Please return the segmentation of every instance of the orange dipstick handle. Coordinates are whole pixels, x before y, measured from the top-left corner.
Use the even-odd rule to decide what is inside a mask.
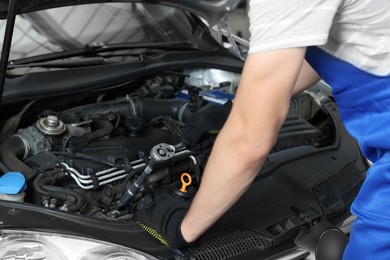
[[[187,188],[192,182],[192,178],[190,174],[188,173],[184,173],[182,174],[180,179],[182,183],[182,187],[178,190],[184,193],[187,193]]]

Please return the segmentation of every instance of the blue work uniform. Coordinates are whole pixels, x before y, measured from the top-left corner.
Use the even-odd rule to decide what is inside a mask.
[[[351,211],[357,218],[352,227],[350,241],[344,253],[343,260],[352,260],[368,259],[377,260],[390,260],[390,254],[390,76],[376,76],[360,69],[349,63],[339,59],[316,47],[309,47],[306,56],[307,61],[328,84],[332,86],[333,95],[338,105],[343,122],[351,135],[356,138],[360,145],[363,153],[374,165],[367,172],[366,180],[352,206]]]

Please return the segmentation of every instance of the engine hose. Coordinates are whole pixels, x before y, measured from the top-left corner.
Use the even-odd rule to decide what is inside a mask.
[[[170,116],[177,120],[184,122],[189,113],[189,109],[187,107],[187,102],[185,101],[173,99],[164,100],[154,99],[143,99],[138,102],[137,110],[137,115],[138,115],[147,121],[149,121],[159,116]]]
[[[196,176],[197,181],[198,181],[198,177],[199,171],[198,164],[195,164],[191,158],[189,159],[178,162],[174,165],[167,167],[162,168],[157,170],[149,175],[146,180],[146,184],[150,184],[155,183],[161,181],[170,175],[175,174],[180,174],[186,172],[194,172]]]
[[[122,195],[125,191],[126,193],[127,188],[127,184],[130,180],[133,177],[137,174],[139,174],[143,172],[144,168],[145,167],[139,167],[141,168],[134,169],[128,174],[123,182],[122,193]]]
[[[106,119],[100,118],[96,118],[98,119],[94,119],[94,123],[98,129],[90,133],[86,134],[86,136],[89,142],[94,142],[92,141],[98,140],[108,135],[114,130],[114,126]]]
[[[85,146],[110,134],[114,130],[114,126],[106,119],[101,118],[97,118],[93,120],[95,125],[98,129],[90,133],[87,133],[83,135],[79,136],[72,137],[69,142],[73,145],[77,147],[81,147]]]
[[[187,117],[191,113],[187,107],[187,101],[174,99],[162,100],[147,98],[136,98],[121,98],[111,101],[107,101],[94,104],[76,107],[62,112],[62,114],[65,119],[67,114],[73,114],[78,113],[86,117],[111,114],[118,114],[124,117],[129,116],[137,116],[149,121],[158,116],[170,116],[177,120],[184,122]]]
[[[190,156],[190,158],[193,162],[194,173],[195,175],[197,185],[199,186],[201,181],[201,174],[202,174],[199,162],[199,159],[194,156]]]
[[[50,195],[51,194],[64,194],[67,196],[62,200],[67,201],[69,201],[70,197],[72,199],[72,203],[67,204],[67,207],[68,211],[75,212],[79,211],[84,205],[85,201],[83,197],[80,193],[63,188],[56,186],[43,185],[44,189],[48,190]],[[56,196],[52,196],[50,197],[54,197]]]
[[[58,171],[56,170],[54,165],[45,165],[43,166],[38,167],[40,168],[35,168],[30,175],[26,178],[27,182],[29,182],[33,180],[38,174],[43,173],[54,170],[56,172]]]
[[[39,184],[40,181],[48,175],[48,174],[58,172],[53,170],[45,173],[41,173],[34,179],[33,184],[34,190],[38,193],[42,194],[43,195],[49,196],[49,193],[47,191],[43,190]]]
[[[119,99],[101,102],[94,104],[80,106],[69,109],[62,112],[62,115],[76,114],[79,113],[83,116],[102,115],[113,114],[128,115],[132,115],[134,112],[134,106],[129,105],[129,101],[125,98],[119,98]]]
[[[21,172],[27,179],[32,173],[32,169],[25,164],[21,161],[25,155],[26,151],[25,145],[23,141],[20,137],[16,136],[12,136],[9,138],[0,145],[0,159],[8,169],[14,172]]]
[[[63,173],[58,173],[58,171],[51,171],[43,174],[39,174],[33,182],[33,186],[36,192],[49,197],[53,197],[61,200],[71,202],[67,204],[67,209],[72,212],[78,211],[82,208],[85,203],[83,196],[77,192],[64,188],[56,186],[52,186],[56,181],[57,179],[61,178],[66,175]],[[55,173],[58,174],[54,176],[50,176]]]
[[[6,173],[11,171],[9,168],[0,161],[0,169],[2,173]]]

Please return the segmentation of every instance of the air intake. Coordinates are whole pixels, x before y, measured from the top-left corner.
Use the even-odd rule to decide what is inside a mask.
[[[186,251],[192,256],[191,259],[202,260],[220,260],[229,258],[244,254],[251,251],[256,250],[268,248],[280,244],[288,239],[284,239],[276,241],[270,240],[260,235],[248,230],[246,231],[238,231],[206,241],[203,243],[189,247]]]

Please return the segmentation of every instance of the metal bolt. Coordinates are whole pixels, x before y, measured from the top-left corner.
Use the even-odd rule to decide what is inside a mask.
[[[157,150],[158,154],[161,156],[166,156],[167,154],[165,150],[160,148],[158,149]]]
[[[16,208],[13,208],[9,210],[8,213],[8,214],[12,215],[16,215],[20,214],[20,210]]]
[[[47,126],[56,127],[59,125],[59,121],[57,117],[52,115],[48,115],[45,121],[45,122]]]

